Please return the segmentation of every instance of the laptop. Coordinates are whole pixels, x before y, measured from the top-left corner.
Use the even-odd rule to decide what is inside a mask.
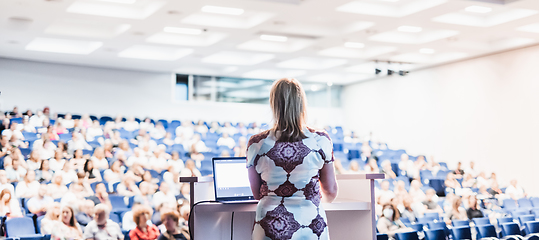
[[[212,159],[214,180],[214,189],[216,201],[223,203],[257,203],[259,200],[255,200],[251,190],[248,175],[248,170],[246,167],[246,157],[216,157]]]

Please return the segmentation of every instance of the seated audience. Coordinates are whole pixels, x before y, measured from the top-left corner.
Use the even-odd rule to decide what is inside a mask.
[[[61,208],[61,207],[60,203],[56,202],[52,202],[47,208],[47,209],[46,213],[44,217],[41,221],[40,232],[45,235],[52,234],[53,227],[59,222],[60,222]]]
[[[161,220],[166,229],[159,237],[158,240],[187,240],[186,234],[187,235],[189,234],[185,231],[182,231],[180,227],[179,220],[179,213],[175,211],[168,211],[170,212],[163,213],[161,216]]]
[[[91,221],[92,221],[94,214],[94,202],[90,200],[84,200],[78,204],[79,211],[75,216],[76,219],[78,223],[82,226],[87,226],[87,224]]]
[[[92,160],[88,159],[85,163],[83,168],[84,170],[84,172],[87,178],[89,183],[100,182],[102,181],[102,178],[100,173],[98,169],[94,168],[94,163]]]
[[[45,159],[41,161],[41,164],[38,170],[36,170],[36,177],[37,181],[41,183],[46,182],[50,182],[54,173],[54,171],[50,169],[50,167],[49,160]]]
[[[471,195],[469,198],[469,203],[468,205],[469,207],[466,211],[468,219],[471,220],[474,218],[480,218],[484,217],[483,212],[479,209],[478,204],[479,206],[478,201],[476,197],[476,195]]]
[[[109,219],[110,213],[110,207],[104,204],[99,204],[95,206],[95,216],[93,220],[88,223],[84,231],[83,235],[84,239],[99,240],[120,240],[124,239],[124,235],[123,235],[119,225],[113,221]]]
[[[51,235],[51,239],[82,239],[82,231],[79,225],[75,219],[75,215],[73,209],[68,206],[62,206],[60,221],[56,222],[53,227]]]
[[[456,196],[457,197],[454,197],[452,206],[451,210],[447,213],[445,223],[450,224],[455,220],[467,220],[466,210],[461,206],[462,202],[460,197]]]
[[[46,214],[47,210],[54,201],[51,197],[46,195],[47,193],[47,185],[45,184],[40,184],[39,188],[37,192],[37,196],[30,198],[26,204],[28,209],[30,213],[36,214],[37,216],[41,216]]]
[[[63,197],[69,190],[63,183],[63,178],[62,174],[58,173],[53,176],[53,180],[51,184],[48,185],[48,195],[52,197],[54,199],[58,199]]]
[[[393,204],[384,204],[382,214],[378,220],[376,226],[379,232],[383,234],[387,234],[391,237],[396,236],[394,235],[398,232],[412,231],[412,229],[406,227],[400,220],[400,215],[398,210],[394,208]]]
[[[23,181],[22,181],[18,183],[15,189],[15,196],[18,198],[31,198],[37,195],[40,186],[39,182],[35,180],[36,175],[34,171],[28,171],[25,176]]]
[[[93,161],[94,167],[100,170],[110,169],[109,168],[109,163],[106,157],[105,156],[105,152],[103,148],[101,147],[96,147],[93,154],[93,156],[89,159]]]
[[[440,214],[441,216],[443,213],[443,209],[438,205],[437,200],[436,192],[435,190],[431,188],[426,191],[426,197],[424,201],[422,202],[425,207],[425,212],[435,212]]]
[[[160,234],[159,230],[156,226],[152,224],[148,224],[148,222],[151,218],[153,212],[151,208],[143,205],[139,205],[133,208],[133,220],[137,226],[129,232],[130,239],[135,240],[154,240],[158,238]]]
[[[527,195],[524,190],[521,186],[517,185],[517,181],[516,179],[512,179],[509,186],[506,188],[505,193],[507,195],[511,198],[515,200],[526,197]]]
[[[17,199],[13,198],[11,193],[9,189],[5,189],[0,192],[0,216],[4,216],[8,219],[14,218],[21,217],[23,216],[20,208]]]

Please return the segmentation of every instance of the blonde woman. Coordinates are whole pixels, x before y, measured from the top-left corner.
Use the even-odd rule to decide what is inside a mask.
[[[63,206],[61,212],[60,221],[55,224],[52,231],[51,235],[51,239],[55,240],[72,239],[82,239],[82,231],[80,227],[75,218],[73,209],[68,206]]]
[[[273,128],[251,137],[247,146],[247,164],[251,188],[255,198],[260,200],[257,207],[254,229],[252,235],[253,240],[268,239],[289,239],[293,236],[299,239],[315,239],[328,240],[329,236],[325,211],[320,203],[333,201],[337,194],[337,185],[334,171],[332,148],[332,143],[327,133],[311,129],[306,126],[306,97],[301,85],[298,80],[285,78],[276,81],[273,85],[270,94],[270,105],[273,111],[274,123]]]

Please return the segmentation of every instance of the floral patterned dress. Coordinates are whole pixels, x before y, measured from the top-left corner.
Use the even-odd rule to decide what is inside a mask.
[[[297,239],[313,239],[328,240],[329,236],[325,211],[320,204],[321,198],[319,179],[319,170],[326,164],[333,162],[332,143],[327,133],[304,128],[303,132],[307,138],[296,142],[277,142],[274,131],[268,131],[252,136],[248,144],[247,155],[247,167],[254,166],[261,177],[262,183],[260,191],[262,198],[258,203],[252,236],[253,240],[269,239],[274,240]]]

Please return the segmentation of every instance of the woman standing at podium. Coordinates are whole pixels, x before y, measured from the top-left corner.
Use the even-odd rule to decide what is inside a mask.
[[[274,125],[272,129],[253,136],[249,141],[247,149],[247,164],[251,188],[255,198],[260,200],[257,207],[254,229],[252,235],[253,240],[269,239],[273,240],[296,239],[317,239],[328,240],[329,236],[325,211],[319,203],[324,202],[331,202],[335,199],[338,189],[334,173],[332,143],[327,133],[306,127],[306,100],[305,93],[300,83],[294,79],[285,78],[277,80],[273,85],[270,94],[270,105],[273,111]]]

